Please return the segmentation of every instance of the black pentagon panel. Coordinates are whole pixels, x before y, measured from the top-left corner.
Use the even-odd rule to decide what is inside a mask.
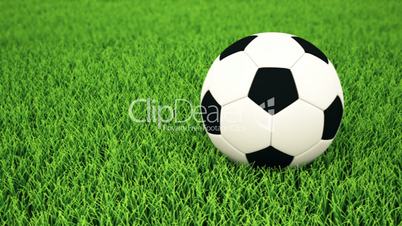
[[[208,133],[215,134],[220,134],[220,122],[221,106],[220,106],[212,95],[210,91],[207,91],[203,98],[201,102],[201,111],[204,124],[206,129]]]
[[[259,68],[256,73],[248,94],[248,97],[261,107],[267,112],[272,115],[276,114],[291,104],[298,99],[298,95],[296,86],[291,72],[289,69],[281,68]]]
[[[324,126],[322,138],[324,140],[329,140],[334,138],[340,124],[343,112],[343,108],[342,103],[338,95],[333,102],[331,104],[324,112]]]
[[[328,64],[328,59],[323,52],[311,43],[307,41],[306,40],[299,37],[291,37],[301,45],[305,52],[313,55],[319,58],[323,61]]]
[[[220,60],[222,60],[228,56],[240,51],[243,51],[250,42],[258,36],[254,35],[252,36],[245,37],[239,40],[232,44],[223,51],[220,55]]]
[[[255,152],[246,154],[247,159],[251,165],[252,164],[254,165],[252,166],[269,167],[285,167],[289,165],[292,161],[293,160],[293,156],[291,156],[278,150],[271,146],[268,147],[263,149]]]

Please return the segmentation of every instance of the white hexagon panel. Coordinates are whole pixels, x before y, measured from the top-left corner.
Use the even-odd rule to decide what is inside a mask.
[[[327,63],[323,61],[317,57],[310,54],[305,54],[291,69],[296,85],[298,91],[299,97],[307,102],[312,104],[318,107],[323,110],[327,108],[335,98],[338,94],[343,100],[342,90],[339,79],[335,70],[331,63]]]
[[[221,134],[228,142],[240,151],[244,153],[248,153],[260,150],[269,146],[271,139],[271,126],[272,116],[270,115],[263,109],[248,98],[247,97],[224,106],[223,106],[221,114]]]
[[[222,135],[216,135],[208,133],[208,135],[214,145],[224,154],[233,161],[241,163],[248,163],[245,154],[239,151],[226,141]]]
[[[289,164],[292,166],[303,166],[311,162],[326,151],[329,146],[332,142],[332,140],[321,140],[313,146],[308,150],[294,157],[292,162]]]
[[[291,156],[295,156],[307,150],[319,141],[320,141],[322,136],[324,123],[324,116],[323,111],[301,100],[298,100],[274,116],[273,120],[272,135],[272,146],[277,149]]]
[[[241,98],[247,96],[248,91],[251,83],[258,68],[256,66],[250,58],[243,52],[239,52],[229,56],[223,60],[217,58],[209,70],[202,89],[202,97],[208,90],[212,92],[216,100],[219,104],[224,105],[230,102]]]
[[[336,86],[335,90],[337,91],[337,95],[339,96],[342,103],[342,106],[344,106],[344,99],[343,92],[341,84],[339,77],[336,72],[336,70],[334,66],[331,61],[329,61],[329,65],[335,73],[337,75],[335,79],[334,84]]]
[[[265,33],[257,34],[257,36],[244,50],[257,65],[259,67],[267,67],[286,68],[290,68],[304,53],[303,48],[293,39],[291,35],[282,33],[268,32],[270,33]]]

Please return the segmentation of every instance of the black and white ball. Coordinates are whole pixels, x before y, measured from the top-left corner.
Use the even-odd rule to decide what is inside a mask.
[[[244,163],[251,163],[256,166],[264,166],[277,167],[305,165],[315,159],[325,151],[334,139],[342,118],[344,99],[341,85],[335,69],[324,53],[311,43],[299,37],[283,33],[269,33],[256,34],[240,39],[225,49],[213,63],[204,82],[201,94],[201,107],[205,128],[210,139],[219,150],[234,161]]]

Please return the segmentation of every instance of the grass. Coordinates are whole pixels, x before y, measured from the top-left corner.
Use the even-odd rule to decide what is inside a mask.
[[[299,225],[305,224],[401,225],[402,204],[402,121],[401,42],[402,36],[402,1],[324,1],[218,2],[178,1],[169,3],[164,1],[137,2],[121,1],[3,1],[0,7],[0,225],[60,224],[213,225]],[[327,54],[337,69],[343,86],[345,98],[345,113],[337,138],[326,153],[307,167],[276,170],[259,170],[233,164],[217,152],[203,130],[171,131],[160,129],[156,123],[146,124],[133,123],[128,116],[129,104],[136,98],[153,98],[160,104],[173,104],[175,99],[184,98],[198,104],[203,80],[212,61],[226,46],[243,36],[264,31],[278,31],[296,34],[314,43]],[[183,125],[200,127],[200,123],[192,120]]]

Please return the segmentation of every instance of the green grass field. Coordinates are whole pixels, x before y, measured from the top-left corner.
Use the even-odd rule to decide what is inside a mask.
[[[4,1],[0,1],[0,225],[92,224],[181,225],[300,225],[309,224],[402,225],[402,84],[401,79],[402,1],[321,1],[225,2],[210,3],[194,1],[165,2],[93,1]],[[156,123],[140,124],[132,122],[127,114],[130,103],[137,98],[152,98],[163,104],[172,105],[177,98],[184,98],[198,104],[202,84],[211,62],[227,45],[244,36],[265,31],[278,31],[296,34],[316,44],[331,59],[338,71],[345,94],[345,112],[337,138],[326,153],[310,165],[302,168],[270,169],[256,169],[231,163],[215,149],[203,130],[185,130],[169,131],[159,128]],[[183,125],[201,129],[201,124],[193,119]],[[177,126],[168,122],[165,126]],[[183,115],[190,111],[184,108]]]

